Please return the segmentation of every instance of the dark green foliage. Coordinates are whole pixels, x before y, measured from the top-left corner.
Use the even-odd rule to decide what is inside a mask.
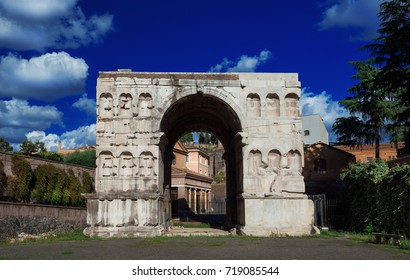
[[[82,177],[82,193],[89,193],[93,192],[93,179],[88,172],[83,172]]]
[[[8,142],[4,139],[0,137],[0,151],[7,152],[11,152],[13,149]]]
[[[7,187],[6,192],[7,196],[14,197],[17,201],[28,202],[30,201],[31,190],[34,182],[34,178],[32,170],[29,162],[24,158],[20,156],[12,156],[12,170],[13,176],[10,176],[7,180]]]
[[[184,135],[180,138],[180,140],[182,143],[186,143],[193,142],[193,135],[192,133],[188,133]]]
[[[334,128],[337,132],[339,141],[351,138],[356,142],[366,142],[375,143],[375,156],[379,159],[379,142],[383,134],[387,132],[391,137],[392,141],[405,141],[406,150],[410,155],[410,46],[410,0],[392,0],[381,2],[379,15],[380,25],[377,38],[371,43],[362,48],[370,52],[369,60],[352,63],[357,72],[354,77],[360,82],[348,91],[354,95],[340,102],[356,117],[358,113],[362,119],[358,125],[366,125],[361,128],[351,127],[351,131],[347,131],[347,134],[339,134],[346,132],[347,126],[340,127],[345,121],[336,122]],[[361,133],[356,135],[357,130]]]
[[[214,177],[214,182],[217,183],[222,183],[226,181],[226,175],[224,171],[221,171],[217,173]]]
[[[378,231],[390,233],[410,233],[409,214],[410,216],[410,165],[399,165],[390,169],[384,161],[374,161],[369,163],[358,163],[352,164],[347,172],[341,175],[343,179],[346,183],[347,187],[346,191],[350,225],[352,230],[360,232],[365,232]]]
[[[7,182],[7,177],[4,171],[4,165],[2,161],[0,159],[0,196],[2,196],[6,188]]]
[[[69,206],[85,206],[86,202],[85,198],[80,193],[87,193],[92,192],[93,181],[91,176],[86,172],[82,173],[83,180],[82,184],[71,169],[66,172],[62,169],[58,168],[51,164],[43,164],[45,165],[40,165],[35,169],[34,173],[36,180],[32,194],[32,198],[34,202],[49,204]]]
[[[52,203],[52,197],[56,184],[60,177],[64,177],[64,171],[51,164],[43,164],[45,165],[40,165],[34,170],[35,180],[35,184],[32,193],[32,198],[35,202],[48,204]]]
[[[352,77],[358,79],[358,83],[348,90],[353,95],[339,102],[352,114],[349,118],[338,118],[333,126],[334,130],[338,136],[338,140],[343,144],[353,146],[358,146],[364,144],[375,144],[375,158],[380,158],[379,149],[380,145],[380,141],[388,120],[391,119],[394,114],[397,103],[386,97],[386,93],[381,85],[377,83],[377,76],[380,70],[372,65],[371,61],[361,61],[357,62],[352,62],[357,73]],[[356,114],[360,114],[361,118],[357,118]]]
[[[95,168],[96,166],[96,151],[94,150],[89,150],[85,151],[79,151],[69,154],[64,157],[64,162],[80,165]]]
[[[205,142],[205,136],[203,132],[200,132],[200,133],[198,137],[198,143],[200,144],[204,144]]]
[[[395,128],[404,129],[404,137],[407,152],[410,153],[410,57],[410,0],[392,0],[381,3],[379,17],[380,21],[379,36],[370,44],[363,47],[368,50],[376,65],[381,68],[376,78],[378,85],[383,88],[388,94],[389,98],[396,100],[400,106],[392,119]]]
[[[371,139],[369,139],[368,135],[366,128],[366,124],[359,118],[355,116],[348,117],[343,117],[337,118],[335,122],[332,127],[332,130],[336,133],[339,144],[350,146],[359,146],[365,144],[371,144]]]
[[[47,152],[47,150],[44,143],[38,141],[34,143],[34,142],[28,140],[24,140],[20,145],[20,149],[19,153],[29,156],[44,152]]]
[[[73,171],[71,169],[67,172],[68,178],[66,179],[68,179],[67,183],[68,183],[67,187],[64,191],[63,196],[63,205],[81,206],[85,206],[85,201],[81,194],[82,189],[82,185],[79,179],[75,176]]]
[[[37,156],[42,158],[44,159],[56,161],[62,162],[63,160],[63,156],[55,152],[50,152],[44,151],[46,152],[39,152]]]

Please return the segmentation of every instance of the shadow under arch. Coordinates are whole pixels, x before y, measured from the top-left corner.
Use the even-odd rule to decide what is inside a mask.
[[[240,119],[232,107],[222,99],[212,95],[200,92],[195,94],[187,95],[176,100],[170,105],[164,114],[160,123],[160,128],[164,135],[160,144],[164,170],[163,171],[164,179],[163,183],[164,191],[164,201],[168,208],[168,213],[171,213],[170,200],[171,172],[171,168],[173,157],[173,147],[178,140],[184,133],[196,131],[207,131],[215,135],[220,141],[225,148],[224,158],[226,165],[226,182],[227,192],[226,203],[227,207],[226,212],[226,226],[231,227],[245,224],[244,215],[244,204],[240,197],[243,192],[243,168],[242,145],[242,138],[240,132],[242,132],[242,127]]]

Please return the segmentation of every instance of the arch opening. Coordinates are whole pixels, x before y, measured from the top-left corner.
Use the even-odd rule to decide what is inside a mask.
[[[226,174],[226,210],[225,225],[230,228],[239,225],[244,225],[244,214],[243,203],[237,199],[243,191],[242,167],[243,165],[241,139],[242,126],[238,116],[229,104],[217,97],[210,95],[200,94],[191,95],[184,97],[173,103],[164,114],[159,127],[164,134],[160,147],[163,161],[164,179],[163,183],[164,203],[168,205],[167,214],[172,213],[172,198],[176,196],[176,190],[172,186],[172,174],[171,170],[173,161],[175,162],[174,147],[177,142],[184,134],[189,132],[204,131],[211,133],[216,136],[225,149],[223,157],[225,162]],[[192,201],[197,199],[196,191],[192,189],[196,194],[187,191],[186,195],[187,199],[186,203],[192,206]],[[211,217],[211,215],[207,215],[208,218],[215,219],[219,222],[221,217]],[[192,209],[191,214],[197,213],[199,209]]]

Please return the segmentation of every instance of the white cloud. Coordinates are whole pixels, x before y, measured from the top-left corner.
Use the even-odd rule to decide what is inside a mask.
[[[57,17],[64,16],[73,8],[78,0],[66,0],[62,1],[50,0],[12,0],[14,1],[6,0],[0,0],[0,4],[10,15],[24,19],[29,19],[34,21],[42,19],[52,19]]]
[[[86,93],[84,93],[81,98],[78,99],[72,106],[82,111],[91,116],[95,116],[96,114],[96,102],[94,99],[90,99],[88,98]]]
[[[113,19],[112,15],[107,14],[99,16],[94,15],[87,19],[80,8],[76,6],[78,0],[12,0],[0,0],[0,48],[6,48],[14,50],[36,50],[41,51],[49,47],[60,48],[76,48],[87,45],[93,42],[97,42],[108,32],[112,29],[112,23]]]
[[[48,151],[57,151],[58,144],[59,140],[59,136],[55,134],[51,134],[45,135],[47,134],[43,131],[32,131],[30,132],[25,134],[26,138],[31,141],[33,142],[37,142],[37,141],[45,143],[45,146]]]
[[[63,133],[60,137],[61,140],[64,148],[72,148],[89,145],[95,145],[96,141],[96,126],[95,124],[91,124],[91,125],[79,127],[78,129],[70,131]]]
[[[84,92],[86,78],[88,74],[88,66],[84,60],[80,58],[74,58],[65,52],[52,52],[27,60],[12,54],[6,56],[0,57],[0,97],[12,97],[24,99],[29,99],[29,98],[47,101],[51,101],[65,96],[76,95]]]
[[[358,40],[369,40],[377,37],[377,31],[379,23],[378,16],[379,6],[382,0],[335,0],[333,5],[326,9],[323,15],[323,19],[319,24],[319,28],[322,30],[326,30],[332,28],[355,28],[359,30],[359,34],[353,35],[351,39]]]
[[[27,140],[44,142],[46,147],[48,151],[57,151],[58,146],[58,142],[61,141],[63,149],[70,149],[83,146],[91,145],[95,145],[96,137],[96,124],[92,124],[87,126],[82,126],[74,130],[65,132],[61,135],[51,134],[47,134],[43,131],[33,131],[26,133]]]
[[[208,72],[255,72],[256,68],[260,65],[266,62],[271,56],[271,52],[267,50],[263,50],[258,56],[253,56],[251,57],[247,55],[243,55],[235,61],[232,61],[225,57],[222,62],[212,67]]]
[[[350,116],[349,112],[342,106],[336,101],[332,99],[332,96],[324,91],[320,94],[316,94],[311,92],[307,92],[307,88],[303,88],[300,103],[301,110],[303,115],[319,114],[322,118],[327,129],[329,133],[329,141],[334,142],[337,140],[335,135],[333,131],[332,132],[332,127],[336,119],[340,117],[346,117]]]
[[[8,101],[0,100],[0,136],[11,143],[21,143],[25,138],[25,134],[34,130],[44,130],[52,126],[53,124],[63,126],[62,119],[62,114],[55,106],[33,106],[24,100],[13,99]]]

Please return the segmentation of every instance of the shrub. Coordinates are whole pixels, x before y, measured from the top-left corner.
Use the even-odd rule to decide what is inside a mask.
[[[384,161],[374,161],[369,163],[356,163],[351,165],[348,171],[342,174],[342,178],[346,183],[346,189],[348,209],[348,217],[350,222],[350,226],[353,231],[364,232],[373,231],[409,233],[410,195],[410,165],[400,165],[390,169]]]
[[[4,165],[2,161],[0,159],[0,196],[2,196],[3,195],[6,188],[7,182],[7,177],[4,171]]]
[[[12,170],[13,176],[10,176],[7,180],[7,187],[6,192],[8,196],[14,197],[17,201],[29,202],[32,188],[33,187],[34,179],[33,173],[29,162],[25,158],[18,156],[12,156]]]
[[[87,150],[85,151],[79,151],[69,154],[67,154],[64,158],[64,162],[80,165],[95,168],[96,166],[96,151],[94,150]]]
[[[57,161],[62,162],[63,160],[63,156],[55,152],[49,152],[45,151],[37,154],[38,157],[49,160]]]

